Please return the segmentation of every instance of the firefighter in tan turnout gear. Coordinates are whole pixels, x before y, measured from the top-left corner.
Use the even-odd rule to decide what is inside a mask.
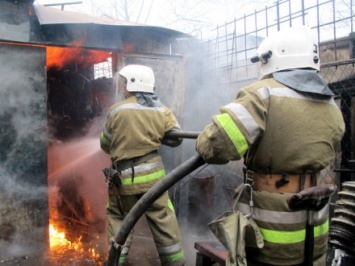
[[[155,77],[151,68],[143,65],[128,65],[119,70],[118,89],[124,91],[125,100],[114,104],[109,110],[104,128],[100,137],[101,148],[110,155],[112,163],[112,170],[116,173],[109,178],[109,198],[106,213],[108,224],[108,235],[109,239],[115,236],[122,224],[124,217],[143,194],[165,175],[165,169],[161,157],[157,151],[162,144],[175,147],[181,144],[182,139],[164,139],[165,132],[181,130],[179,123],[171,111],[161,103],[154,91]],[[167,191],[162,195],[146,210],[145,214],[157,248],[162,265],[186,265],[177,221],[173,206]],[[118,265],[125,265],[132,238],[133,231],[131,232],[122,248]]]
[[[207,125],[196,141],[196,150],[207,163],[220,164],[244,158],[245,170],[245,181],[251,185],[254,204],[252,219],[257,223],[264,240],[264,245],[262,249],[246,247],[246,256],[248,265],[326,265],[326,260],[329,220],[329,196],[320,210],[308,211],[308,203],[296,210],[290,207],[291,198],[310,189],[323,188],[324,179],[320,178],[320,172],[333,162],[338,151],[345,127],[342,115],[334,100],[334,95],[325,82],[318,74],[320,67],[318,47],[311,30],[303,25],[280,31],[264,39],[257,50],[257,56],[251,60],[259,63],[261,79],[241,89],[234,101],[220,108],[221,113],[212,117],[212,123]],[[245,213],[250,213],[250,191],[243,190],[237,209]],[[306,251],[306,229],[310,217],[313,221],[311,245]],[[305,255],[312,248],[311,262],[306,262]],[[308,217],[309,212],[312,216]]]

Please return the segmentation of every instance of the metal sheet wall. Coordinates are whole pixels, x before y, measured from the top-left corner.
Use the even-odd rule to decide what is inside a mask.
[[[34,254],[46,248],[48,239],[47,160],[47,134],[46,127],[47,123],[46,94],[45,48],[8,45],[0,44],[0,53],[0,149],[1,153],[0,158],[0,259],[18,255]]]

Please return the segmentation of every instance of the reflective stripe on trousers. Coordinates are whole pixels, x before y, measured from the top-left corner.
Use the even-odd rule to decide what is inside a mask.
[[[256,220],[265,222],[269,223],[282,224],[288,224],[305,223],[307,220],[307,211],[303,210],[302,211],[288,212],[280,212],[260,209],[254,207],[253,214],[253,218]],[[305,229],[298,230],[292,231],[285,231],[271,230],[260,227],[261,232],[265,240],[272,243],[287,244],[291,244],[301,242],[305,240]],[[316,222],[320,221],[322,223],[319,225],[314,227],[314,237],[316,237],[327,234],[329,229],[329,222],[327,218],[329,210],[329,203],[322,210],[313,213],[313,221]],[[238,209],[244,213],[249,213],[250,209],[249,205],[244,203],[239,203]]]
[[[167,192],[166,192],[154,202],[151,205],[145,212],[147,222],[150,228],[155,244],[157,247],[162,265],[184,265],[184,254],[181,243],[181,237],[172,202],[170,200]],[[114,197],[113,193],[109,193],[109,202],[106,213],[108,224],[108,235],[109,239],[113,237],[121,227],[123,223],[124,216],[121,215],[117,209],[117,201]],[[121,201],[126,214],[137,203],[139,196],[135,195],[121,195]],[[127,238],[125,245],[128,245],[128,243]]]
[[[177,262],[183,260],[184,260],[184,253],[182,249],[181,243],[177,243],[177,244],[170,246],[162,247],[158,247],[158,251],[160,259],[163,265],[165,263]]]
[[[288,203],[293,194],[291,193],[273,193],[262,191],[253,191],[253,197],[254,205],[252,217],[259,227],[264,239],[264,245],[263,249],[247,248],[247,260],[249,255],[255,261],[272,265],[293,265],[302,264],[304,259],[305,231],[307,220],[307,213],[305,210],[299,211],[293,211],[288,207]],[[327,244],[329,221],[329,204],[314,214],[314,258],[320,257],[327,252]],[[250,193],[243,193],[237,206],[238,210],[244,213],[250,213],[249,201],[250,197]]]

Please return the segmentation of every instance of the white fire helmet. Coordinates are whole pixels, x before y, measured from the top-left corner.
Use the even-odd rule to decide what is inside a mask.
[[[143,92],[154,93],[155,78],[153,70],[149,67],[142,65],[137,65],[133,64],[123,67],[118,73],[127,79],[127,91],[132,92]]]
[[[307,68],[318,70],[320,69],[319,54],[318,44],[311,29],[306,26],[295,26],[295,27],[284,29],[274,34],[269,36],[263,40],[257,50],[257,57],[252,58],[252,62],[259,62],[260,77],[262,78],[274,72],[288,69]]]

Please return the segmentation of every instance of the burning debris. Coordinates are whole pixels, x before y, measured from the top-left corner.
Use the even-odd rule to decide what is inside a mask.
[[[50,265],[66,265],[70,264],[79,265],[102,265],[103,260],[102,255],[98,254],[96,250],[97,244],[91,243],[84,243],[80,237],[73,241],[67,240],[65,232],[57,230],[53,224],[50,224],[49,232],[50,234]]]
[[[88,263],[88,259],[93,263],[84,265],[98,265],[106,255],[107,241],[105,233],[105,222],[106,186],[104,179],[99,170],[109,163],[101,151],[96,139],[85,139],[78,139],[72,142],[51,144],[48,148],[48,174],[50,225],[50,259],[56,262],[59,260],[61,264],[52,263],[51,265],[65,265],[67,260],[74,260]]]

